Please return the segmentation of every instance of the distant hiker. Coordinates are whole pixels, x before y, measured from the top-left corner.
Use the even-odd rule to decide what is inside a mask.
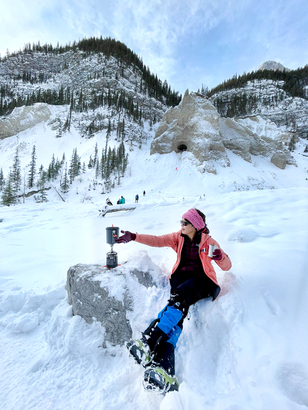
[[[138,193],[135,197],[135,203],[138,203],[139,197]]]
[[[110,199],[108,197],[106,200],[107,205],[112,206],[113,206],[113,205]]]
[[[145,196],[146,192],[144,190],[143,192],[143,196]]]
[[[157,388],[166,391],[176,390],[178,385],[175,375],[175,367],[174,350],[183,327],[183,322],[188,313],[189,307],[201,299],[211,297],[216,299],[220,291],[212,261],[214,260],[221,269],[225,271],[231,269],[231,262],[227,254],[221,249],[219,245],[209,234],[209,230],[206,224],[205,215],[197,209],[189,209],[182,217],[180,231],[162,236],[147,235],[122,231],[123,235],[116,240],[117,243],[126,243],[132,241],[155,247],[171,247],[177,254],[177,259],[169,278],[171,287],[169,300],[167,304],[158,315],[156,319],[152,321],[139,340],[130,340],[127,344],[130,353],[138,363],[145,366],[144,384],[153,385]]]
[[[121,197],[118,201],[117,204],[125,204],[125,199],[122,195]]]

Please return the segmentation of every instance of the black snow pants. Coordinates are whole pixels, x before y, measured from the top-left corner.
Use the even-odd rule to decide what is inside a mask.
[[[143,334],[147,334],[154,325],[156,325],[167,335],[167,339],[157,345],[154,358],[155,363],[164,368],[169,374],[174,375],[175,371],[175,364],[174,351],[178,340],[182,332],[184,319],[187,315],[190,306],[202,299],[212,296],[213,291],[217,286],[203,272],[189,278],[182,278],[184,276],[173,274],[170,281],[171,289],[171,296],[168,303],[146,330]],[[171,301],[175,294],[179,302],[181,309],[177,309]]]

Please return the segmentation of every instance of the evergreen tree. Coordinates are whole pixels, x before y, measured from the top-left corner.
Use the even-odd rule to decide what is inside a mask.
[[[64,176],[63,180],[60,186],[62,193],[67,193],[69,190],[69,182],[67,168],[67,162],[65,166]]]
[[[115,172],[116,168],[116,152],[114,147],[111,151],[110,162],[110,168],[111,172]]]
[[[12,170],[12,180],[14,192],[17,194],[20,189],[22,180],[21,175],[21,171],[19,155],[18,148],[16,148],[15,157],[14,155]]]
[[[98,159],[96,162],[95,175],[97,180],[98,179],[100,172],[100,165]]]
[[[105,174],[105,165],[106,159],[104,149],[102,149],[101,162],[101,178],[104,179],[106,175]]]
[[[111,156],[112,154],[111,149],[109,146],[108,154],[105,161],[105,178],[107,183],[110,179],[111,171],[111,166],[110,168],[111,162]]]
[[[50,175],[51,179],[54,179],[56,175],[56,162],[54,154],[53,153],[52,158],[50,165]]]
[[[127,153],[123,160],[122,165],[122,171],[123,177],[125,173],[127,168],[128,162],[128,155]]]
[[[90,170],[93,166],[93,160],[91,154],[89,160],[88,165],[88,167]]]
[[[75,177],[77,177],[80,173],[81,167],[81,163],[79,155],[77,153],[77,149],[76,147],[73,151],[73,152],[69,169],[68,173],[70,178],[70,183],[72,183],[73,182]]]
[[[28,180],[28,187],[31,188],[34,186],[34,181],[36,170],[36,148],[34,144],[31,157],[31,161],[29,165],[30,166]]]
[[[44,169],[43,165],[41,165],[39,171],[39,175],[37,183],[38,188],[40,189],[44,189],[47,179],[47,173]]]
[[[56,163],[55,161],[54,174],[54,178],[57,178],[59,174],[60,170],[62,166],[62,162],[57,158]]]
[[[96,142],[95,149],[93,162],[93,166],[95,166],[97,162],[98,158],[98,146]]]
[[[108,149],[107,151],[108,147],[108,143],[111,131],[111,123],[109,118],[108,122],[108,126],[106,134],[105,152],[105,160],[107,155]]]
[[[13,175],[12,171],[10,171],[5,187],[2,194],[2,204],[6,206],[9,206],[16,203],[16,195],[14,190],[14,186]]]
[[[2,191],[5,181],[3,171],[1,167],[0,172],[0,191]]]
[[[79,155],[77,153],[77,149],[76,147],[74,156],[75,166],[75,176],[78,176],[80,174],[81,170],[81,159]]]

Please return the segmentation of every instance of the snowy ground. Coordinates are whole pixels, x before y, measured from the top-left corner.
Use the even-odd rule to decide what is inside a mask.
[[[294,410],[308,407],[308,360],[307,355],[308,325],[307,317],[308,305],[308,199],[307,158],[297,155],[298,167],[289,166],[283,172],[264,159],[256,158],[253,166],[230,154],[232,168],[218,168],[218,175],[200,174],[191,163],[188,152],[181,155],[149,156],[146,150],[132,152],[130,175],[109,196],[114,203],[123,194],[128,203],[133,203],[135,194],[139,193],[140,201],[135,211],[98,217],[98,211],[108,197],[95,190],[87,193],[88,181],[78,191],[73,187],[63,203],[55,192],[49,191],[49,203],[37,204],[30,198],[23,204],[11,207],[0,207],[0,238],[1,265],[0,270],[0,400],[2,410],[59,409],[150,410],[271,410]],[[68,268],[77,263],[93,263],[104,264],[109,247],[106,243],[105,227],[112,225],[138,233],[162,234],[177,231],[182,214],[191,207],[197,207],[206,213],[211,234],[229,255],[233,264],[231,272],[223,272],[216,268],[223,292],[216,302],[200,301],[191,310],[191,319],[186,321],[176,354],[176,374],[181,384],[179,391],[162,396],[145,392],[142,387],[142,369],[134,364],[124,348],[102,349],[103,330],[98,323],[90,325],[79,317],[72,317],[64,287]],[[126,245],[115,245],[120,264],[127,260],[145,270],[152,268],[162,278],[171,270],[176,255],[171,249],[147,247],[133,242]],[[168,282],[162,279],[160,288],[149,298],[141,298],[139,306],[134,307],[132,328],[136,337],[147,323],[149,311],[154,315],[165,305],[168,295]],[[32,142],[27,149],[31,154]],[[73,150],[69,145],[68,157]],[[264,189],[256,190],[259,183]]]

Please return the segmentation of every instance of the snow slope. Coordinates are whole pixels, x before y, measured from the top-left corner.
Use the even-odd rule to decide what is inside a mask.
[[[98,212],[108,195],[88,188],[91,178],[87,173],[77,187],[74,182],[63,203],[54,191],[48,191],[49,203],[37,204],[30,197],[24,203],[11,207],[0,207],[0,247],[1,257],[0,280],[0,397],[2,410],[58,409],[151,410],[203,410],[207,409],[228,410],[294,410],[308,407],[308,361],[306,352],[308,336],[307,312],[308,308],[308,215],[307,158],[301,155],[301,146],[295,154],[298,167],[289,166],[283,172],[265,159],[256,157],[252,165],[230,153],[231,168],[218,168],[217,175],[200,173],[189,153],[149,156],[149,146],[131,151],[129,173],[109,195],[114,204],[121,194],[132,204],[136,193],[141,198],[135,211],[110,214],[101,219]],[[212,236],[230,256],[233,264],[231,271],[225,273],[215,266],[222,289],[222,296],[215,302],[201,301],[191,308],[190,320],[186,320],[176,353],[176,374],[181,384],[179,392],[168,393],[165,397],[143,391],[142,386],[142,369],[133,363],[124,347],[102,348],[104,330],[99,323],[87,324],[81,317],[72,317],[64,287],[68,268],[77,263],[105,263],[106,254],[110,249],[105,240],[105,228],[112,224],[126,230],[159,235],[178,230],[182,213],[194,206],[205,212]],[[166,277],[175,262],[175,253],[171,249],[147,247],[133,242],[126,245],[116,245],[120,263],[128,261],[129,266],[150,271],[160,279],[158,289],[150,288],[129,315],[135,337],[166,303],[169,289]],[[64,150],[68,159],[75,146],[85,159],[93,152],[95,143],[104,145],[104,135],[97,135],[93,140],[77,140],[73,133],[56,140],[47,128],[43,131],[40,125],[35,129],[0,142],[0,158],[3,168],[10,166],[15,147],[20,143],[24,148],[23,165],[29,163],[33,142],[37,144],[38,158],[49,163],[53,152],[60,158]]]

